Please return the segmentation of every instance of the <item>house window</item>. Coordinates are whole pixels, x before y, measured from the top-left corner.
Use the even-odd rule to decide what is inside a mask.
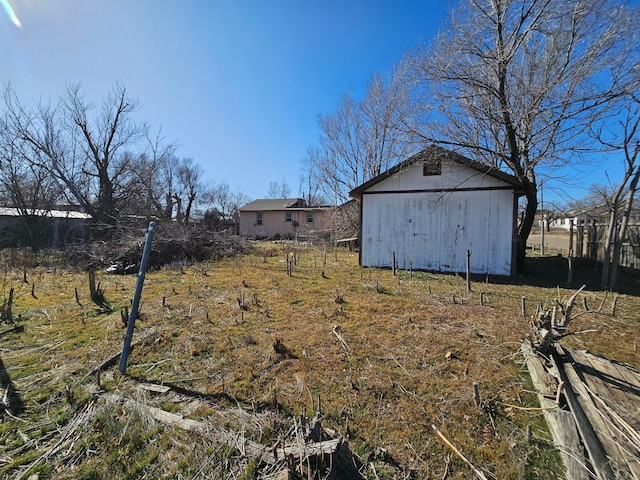
[[[313,223],[314,221],[314,213],[312,212],[307,212],[306,215],[306,223]]]
[[[261,213],[256,213],[256,225],[263,225],[263,214]]]
[[[285,215],[285,222],[290,223],[292,222],[292,213],[290,212],[286,212]]]
[[[428,161],[423,162],[423,176],[432,176],[441,175],[441,161],[438,159],[433,159]]]

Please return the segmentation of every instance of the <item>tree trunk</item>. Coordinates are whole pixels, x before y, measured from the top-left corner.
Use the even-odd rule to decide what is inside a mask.
[[[601,287],[604,291],[610,287],[610,274],[611,248],[613,243],[617,243],[615,240],[615,228],[617,221],[618,199],[618,195],[616,194],[613,201],[609,215],[609,223],[605,239],[603,261],[603,267],[601,281]]]
[[[183,218],[182,205],[182,200],[179,196],[174,194],[174,198],[176,202],[177,213],[176,214],[176,222],[178,223],[182,223]]]
[[[106,166],[100,166],[98,173],[99,187],[98,197],[99,201],[98,211],[96,212],[98,216],[98,220],[110,225],[115,225],[117,218],[117,214],[113,194],[114,190],[114,186]]]
[[[631,181],[628,192],[622,219],[618,234],[614,246],[613,255],[608,285],[611,290],[616,289],[621,253],[622,245],[625,239],[634,197],[638,187],[638,183],[640,179],[640,169],[637,169]]]
[[[537,196],[537,187],[535,183],[528,180],[522,182],[524,187],[526,202],[525,214],[518,231],[518,242],[517,261],[516,265],[518,273],[525,273],[526,244],[535,220],[538,205]]]
[[[611,199],[609,219],[609,223],[605,240],[603,263],[603,270],[601,280],[601,288],[604,290],[612,288],[611,271],[611,266],[612,246],[614,251],[614,259],[616,254],[616,245],[619,243],[618,240],[624,238],[625,232],[621,231],[616,233],[616,226],[618,218],[618,212],[621,198],[626,184],[629,178],[629,172],[627,171],[623,180]],[[632,195],[638,183],[634,176],[629,187]],[[618,258],[620,253],[620,248],[618,245],[617,250]]]
[[[183,221],[186,225],[189,223],[192,207],[196,197],[196,195],[194,194],[188,196],[187,201],[187,205],[184,212]]]

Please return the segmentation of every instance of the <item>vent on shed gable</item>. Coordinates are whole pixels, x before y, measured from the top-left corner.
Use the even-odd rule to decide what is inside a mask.
[[[441,175],[441,159],[431,159],[423,162],[423,176],[430,176]]]

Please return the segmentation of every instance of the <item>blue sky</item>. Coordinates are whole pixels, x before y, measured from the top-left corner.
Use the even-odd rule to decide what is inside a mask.
[[[358,96],[373,72],[384,72],[409,48],[436,32],[438,21],[446,16],[444,1],[244,0],[8,0],[21,24],[21,29],[12,24],[8,15],[0,16],[0,39],[3,55],[0,82],[11,82],[23,103],[30,103],[39,98],[55,98],[63,92],[66,82],[81,83],[88,98],[98,103],[118,80],[142,103],[138,116],[179,144],[178,157],[191,157],[203,166],[207,180],[241,188],[251,199],[266,196],[270,181],[287,181],[295,197],[299,190],[300,163],[309,145],[318,144],[317,115],[334,111],[342,94],[349,89]]]
[[[0,4],[10,4],[21,24],[18,28],[7,14],[0,16],[0,47],[3,53],[0,82],[11,82],[22,102],[28,104],[38,99],[57,98],[68,83],[80,83],[88,99],[98,104],[118,80],[142,104],[138,119],[147,121],[153,130],[161,128],[167,139],[178,142],[177,156],[194,158],[206,172],[205,180],[242,189],[251,199],[265,197],[270,181],[289,183],[293,197],[299,193],[300,161],[308,146],[317,144],[318,134],[317,115],[334,111],[342,94],[348,91],[359,97],[373,72],[384,73],[407,50],[435,34],[440,23],[446,19],[447,0],[97,0],[0,0]],[[605,181],[601,173],[575,181],[586,187],[594,181]]]

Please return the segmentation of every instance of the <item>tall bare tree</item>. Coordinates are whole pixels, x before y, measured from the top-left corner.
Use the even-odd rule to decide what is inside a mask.
[[[291,189],[287,182],[283,179],[281,182],[271,181],[268,188],[267,197],[272,199],[289,198],[291,193]]]
[[[332,114],[319,115],[319,123],[322,134],[320,141],[322,152],[316,152],[312,158],[316,163],[315,170],[325,184],[324,193],[338,204],[346,202],[349,198],[349,191],[381,173],[397,162],[407,157],[413,147],[410,142],[411,129],[407,128],[411,121],[414,104],[411,100],[411,90],[408,82],[409,62],[403,61],[394,66],[387,79],[378,74],[372,76],[366,88],[365,95],[361,100],[357,100],[347,93],[343,95],[336,111]]]
[[[57,183],[43,170],[38,168],[24,156],[21,148],[16,148],[15,139],[11,137],[4,125],[4,120],[0,118],[0,200],[4,206],[16,208],[24,234],[23,239],[27,241],[29,246],[34,249],[42,246],[43,237],[37,233],[38,225],[42,223],[43,212],[55,208],[56,204],[62,199],[61,191]],[[17,232],[6,230],[4,235],[8,235],[10,231],[19,236]]]
[[[10,87],[6,88],[4,96],[6,112],[6,127],[13,138],[20,142],[21,153],[36,166],[47,172],[57,180],[80,206],[90,213],[96,222],[113,224],[117,222],[119,208],[128,198],[126,187],[130,182],[132,154],[129,150],[135,148],[147,131],[147,126],[134,121],[132,117],[138,106],[137,101],[128,97],[125,87],[117,83],[104,99],[101,108],[96,111],[96,107],[85,99],[78,84],[68,86],[63,96],[55,104],[39,102],[33,110],[23,107]]]
[[[575,160],[580,148],[586,148],[586,131],[605,116],[630,80],[630,73],[638,60],[633,46],[639,13],[622,4],[600,0],[462,0],[451,16],[448,24],[431,44],[417,48],[412,54],[418,80],[424,89],[422,103],[428,106],[423,136],[426,140],[460,148],[462,152],[492,165],[509,170],[522,182],[526,201],[525,216],[518,229],[519,243],[518,270],[523,270],[526,241],[533,225],[537,206],[537,189],[540,176],[553,175],[557,168]]]
[[[628,96],[630,100],[623,115],[618,135],[614,134],[614,138],[605,138],[604,132],[600,130],[598,136],[601,142],[614,151],[621,151],[623,155],[624,173],[620,182],[614,190],[608,201],[609,211],[609,224],[605,238],[604,258],[601,285],[602,289],[616,289],[622,246],[627,236],[628,225],[640,177],[640,98],[632,91]]]
[[[322,161],[323,150],[316,146],[309,146],[304,157],[301,161],[301,169],[299,195],[306,200],[307,205],[314,206],[325,205],[327,201],[324,193],[327,186],[323,180],[320,169],[316,168]]]
[[[180,223],[188,224],[191,218],[193,208],[199,198],[204,192],[205,186],[201,179],[203,175],[202,167],[191,158],[184,158],[180,160],[176,173],[176,188],[173,196],[177,205],[176,220]]]
[[[174,206],[174,186],[179,160],[175,155],[176,146],[172,143],[168,143],[160,131],[153,135],[146,133],[146,147],[143,153],[135,158],[131,166],[132,173],[131,182],[127,189],[132,197],[127,209],[131,214],[150,216],[164,220],[171,220]]]
[[[119,187],[125,184],[124,177],[131,174],[130,163],[132,156],[125,151],[143,139],[148,126],[137,124],[132,118],[132,114],[140,108],[137,100],[127,97],[124,86],[117,84],[104,100],[100,112],[92,116],[94,105],[86,101],[79,84],[68,86],[62,101],[66,114],[67,124],[71,140],[77,147],[76,154],[79,154],[84,173],[93,179],[96,200],[94,210],[98,220],[110,224],[116,223],[118,218],[119,201],[126,201],[127,192]]]
[[[203,197],[203,202],[207,207],[205,215],[205,219],[216,228],[221,225],[228,225],[228,223],[239,223],[239,208],[250,200],[239,187],[233,192],[225,181],[217,185],[214,185],[205,190]]]

